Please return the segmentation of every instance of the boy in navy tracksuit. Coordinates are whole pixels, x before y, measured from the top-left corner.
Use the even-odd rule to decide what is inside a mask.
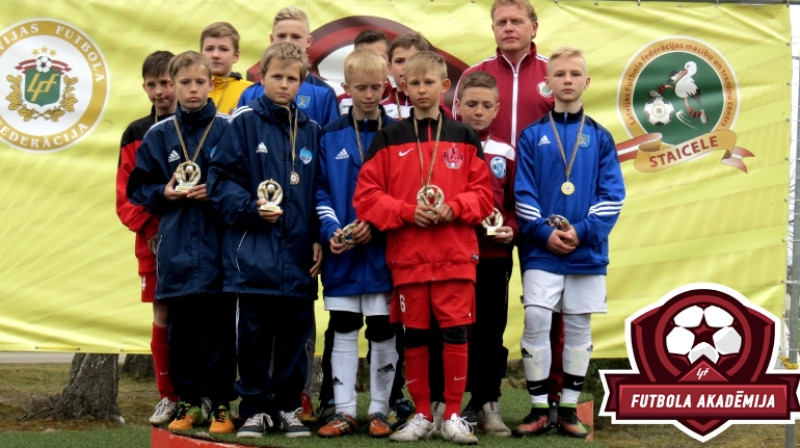
[[[325,127],[321,143],[321,162],[317,200],[317,211],[322,227],[321,239],[328,242],[332,255],[325,257],[322,278],[326,311],[330,311],[330,327],[334,333],[331,360],[331,370],[336,413],[317,434],[322,437],[336,437],[356,431],[356,399],[355,382],[358,364],[358,333],[366,316],[367,329],[365,334],[370,342],[370,397],[368,434],[373,437],[387,437],[391,432],[388,417],[390,396],[398,359],[394,328],[389,321],[389,305],[392,287],[391,274],[386,264],[384,235],[373,231],[368,223],[357,219],[352,203],[357,178],[366,152],[376,132],[392,122],[379,103],[383,93],[387,71],[385,60],[373,50],[360,48],[345,58],[345,89],[353,101],[349,113]]]
[[[242,397],[239,412],[246,421],[236,434],[240,437],[260,437],[276,423],[290,437],[308,437],[311,433],[296,416],[308,368],[304,346],[313,326],[313,303],[317,296],[317,276],[322,262],[322,246],[318,243],[319,225],[315,211],[315,183],[319,161],[319,125],[299,110],[293,101],[299,86],[307,71],[307,58],[302,50],[289,43],[277,43],[266,49],[260,63],[261,81],[265,88],[265,94],[235,111],[231,118],[231,128],[211,160],[209,188],[213,204],[228,225],[223,238],[224,291],[239,294],[238,344],[239,380],[235,386]],[[263,209],[269,198],[259,196],[260,187],[269,181],[282,200],[276,205],[281,209]]]
[[[208,161],[229,125],[225,116],[219,113],[207,94],[213,86],[211,70],[207,59],[197,52],[189,51],[176,56],[170,61],[169,70],[179,105],[173,118],[161,121],[148,131],[137,154],[136,166],[129,178],[127,193],[132,203],[145,206],[150,213],[161,216],[158,234],[156,299],[168,304],[168,344],[170,377],[180,401],[175,419],[169,425],[170,430],[187,430],[206,421],[200,397],[209,396],[214,413],[210,433],[231,433],[234,428],[228,412],[229,401],[236,397],[233,387],[236,373],[235,354],[235,298],[222,294],[222,272],[220,258],[220,242],[221,222],[211,206],[205,182],[208,171]]]

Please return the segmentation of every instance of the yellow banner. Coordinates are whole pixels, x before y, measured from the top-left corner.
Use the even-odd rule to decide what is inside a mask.
[[[20,2],[5,10],[0,21],[0,322],[0,350],[34,351],[149,352],[151,306],[141,303],[132,236],[115,216],[114,181],[121,133],[129,122],[147,113],[150,105],[141,89],[141,62],[152,50],[180,51],[199,48],[199,33],[206,24],[222,20],[232,23],[241,33],[241,59],[233,69],[244,73],[254,66],[268,41],[272,18],[281,7],[296,4],[308,12],[315,41],[309,52],[317,72],[336,87],[341,81],[341,61],[355,35],[366,27],[377,27],[391,36],[413,29],[422,32],[447,59],[451,77],[495,52],[490,23],[490,1],[440,0],[428,2],[364,1],[255,2],[242,0],[170,2],[166,11],[162,2],[144,0],[133,2],[63,0],[49,3]],[[710,281],[734,288],[762,307],[780,316],[785,292],[787,209],[791,64],[789,12],[787,6],[642,2],[537,2],[539,24],[536,44],[544,55],[563,45],[580,47],[587,57],[592,83],[584,97],[587,113],[608,128],[616,139],[628,191],[626,205],[611,238],[611,263],[608,276],[609,313],[593,318],[595,357],[625,357],[623,319],[682,284]],[[521,325],[519,273],[511,281],[509,326],[505,344],[517,355]],[[324,331],[326,315],[318,302],[318,333]]]

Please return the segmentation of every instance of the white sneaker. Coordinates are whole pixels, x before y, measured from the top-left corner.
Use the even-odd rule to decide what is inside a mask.
[[[171,422],[176,414],[177,406],[177,402],[170,401],[168,397],[163,397],[155,407],[155,411],[149,419],[150,423],[154,425],[162,425]]]
[[[431,436],[435,438],[436,437],[440,437],[441,428],[442,426],[443,416],[445,409],[445,403],[436,401],[431,403],[431,408],[433,419],[434,428],[433,432]]]
[[[500,437],[507,437],[511,435],[511,431],[504,423],[500,411],[499,402],[486,402],[483,406],[479,415],[479,428],[483,429],[487,434]]]
[[[478,440],[473,431],[473,427],[465,419],[458,417],[455,413],[449,419],[443,422],[441,431],[441,435],[443,439],[459,444],[477,444]]]
[[[398,442],[410,442],[432,438],[435,427],[433,423],[429,421],[421,414],[416,414],[414,418],[404,424],[397,430],[390,435],[390,440]]]

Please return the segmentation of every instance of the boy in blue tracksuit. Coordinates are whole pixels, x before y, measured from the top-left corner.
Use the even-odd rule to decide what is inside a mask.
[[[592,313],[606,313],[605,277],[608,263],[608,237],[619,216],[625,197],[625,188],[613,138],[607,130],[584,113],[581,95],[590,83],[586,62],[579,49],[564,47],[555,51],[548,61],[546,82],[555,96],[554,108],[549,114],[525,128],[518,141],[518,161],[515,185],[516,211],[521,234],[519,254],[523,275],[523,301],[525,308],[525,326],[520,342],[528,389],[532,403],[532,411],[513,432],[516,437],[542,434],[550,428],[547,384],[552,358],[549,335],[553,311],[562,312],[565,340],[563,354],[564,379],[557,424],[560,433],[575,437],[587,437],[588,429],[577,419],[576,408],[592,351],[590,322]]]
[[[238,339],[239,380],[235,385],[242,398],[239,413],[246,421],[236,434],[240,437],[260,437],[275,423],[290,437],[309,437],[310,432],[297,417],[301,393],[308,369],[304,346],[312,327],[313,303],[317,296],[317,276],[322,262],[322,247],[318,242],[319,226],[315,211],[315,184],[319,160],[319,125],[297,109],[293,100],[307,69],[307,58],[301,50],[289,43],[277,43],[266,49],[260,63],[261,81],[265,88],[265,95],[236,110],[231,117],[231,129],[212,158],[208,186],[213,205],[228,225],[223,238],[224,291],[238,294],[239,304]],[[268,198],[262,197],[258,191],[270,181],[277,194]],[[279,209],[264,209],[268,200],[280,197]]]
[[[136,166],[129,176],[127,195],[132,203],[145,206],[151,214],[161,216],[158,233],[156,300],[166,303],[168,310],[168,349],[171,380],[180,399],[176,416],[169,426],[170,431],[187,430],[204,422],[207,417],[202,410],[202,397],[210,397],[214,413],[210,433],[230,433],[235,429],[228,413],[229,401],[236,397],[233,387],[236,373],[235,354],[235,298],[222,294],[222,269],[220,257],[220,236],[222,223],[210,204],[205,181],[208,174],[208,161],[228,126],[227,117],[219,113],[207,94],[213,86],[211,69],[207,59],[197,52],[189,51],[173,57],[168,65],[179,106],[172,118],[158,122],[146,133],[136,157]]]
[[[388,436],[391,432],[388,420],[390,396],[398,359],[394,328],[389,321],[389,305],[392,287],[391,274],[386,264],[384,235],[373,231],[368,223],[357,220],[352,201],[359,172],[368,148],[376,132],[392,122],[380,105],[387,73],[386,61],[372,49],[360,49],[349,54],[345,60],[345,90],[353,99],[349,112],[324,128],[321,142],[320,171],[317,193],[317,211],[321,225],[321,239],[328,242],[331,254],[325,258],[322,278],[326,311],[330,311],[330,327],[334,333],[331,360],[333,391],[336,413],[317,434],[322,437],[336,437],[353,433],[357,430],[355,381],[358,365],[358,333],[366,316],[367,327],[366,335],[371,344],[370,357],[370,378],[369,435],[376,438]]]
[[[327,125],[338,118],[339,114],[335,91],[329,84],[309,72],[303,79],[295,98],[295,103],[299,109],[322,126]],[[294,44],[306,52],[312,42],[309,19],[306,13],[296,6],[289,6],[277,11],[273,21],[273,27],[270,37],[270,43],[287,42]],[[263,84],[257,83],[245,89],[239,100],[239,106],[243,106],[253,99],[264,95]]]

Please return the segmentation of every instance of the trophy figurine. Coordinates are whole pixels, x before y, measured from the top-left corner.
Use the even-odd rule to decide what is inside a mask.
[[[444,202],[444,193],[438,186],[429,184],[424,186],[418,191],[417,198],[418,204],[422,206],[431,206],[437,209],[439,209]],[[432,211],[427,213],[433,213]]]
[[[506,233],[497,229],[502,226],[504,221],[501,212],[496,208],[494,208],[492,213],[486,218],[482,221],[482,225],[486,230],[487,236],[492,236],[502,234]]]
[[[281,209],[279,205],[283,198],[283,190],[279,183],[272,179],[260,182],[257,192],[259,198],[265,200],[265,204],[260,206],[260,210],[271,211],[280,211]]]
[[[571,225],[567,219],[561,215],[557,215],[553,214],[546,219],[546,223],[550,226],[557,229],[562,231],[566,231],[570,229]]]
[[[187,191],[198,184],[201,176],[201,171],[199,166],[193,162],[189,161],[185,161],[178,166],[175,173],[178,183],[174,190],[179,191]]]
[[[356,244],[353,238],[353,233],[357,227],[357,223],[353,222],[344,227],[341,234],[335,234],[336,239],[339,244],[351,245],[351,246]]]

